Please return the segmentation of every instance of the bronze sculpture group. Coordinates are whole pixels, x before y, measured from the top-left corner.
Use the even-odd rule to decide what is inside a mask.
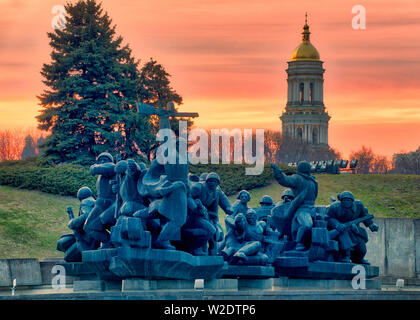
[[[149,168],[130,159],[115,162],[109,153],[102,153],[91,167],[91,175],[98,175],[96,201],[92,195],[92,191],[85,186],[79,190],[78,197],[81,202],[78,218],[69,213],[69,228],[73,230],[73,234],[63,235],[58,242],[57,249],[65,253],[65,261],[82,261],[82,251],[124,247],[182,251],[195,256],[221,256],[230,265],[255,265],[264,266],[272,264],[281,256],[294,257],[308,256],[310,262],[319,260],[346,263],[369,264],[364,258],[366,254],[367,231],[359,224],[362,223],[372,231],[377,231],[378,227],[366,208],[348,191],[340,193],[337,201],[326,207],[318,207],[314,205],[318,194],[318,184],[314,176],[310,174],[310,165],[306,162],[299,163],[296,174],[287,176],[276,165],[272,165],[273,175],[279,184],[288,188],[283,194],[281,203],[274,203],[271,197],[266,195],[261,199],[259,208],[251,208],[247,205],[251,197],[247,190],[240,191],[233,206],[220,187],[220,177],[213,172],[199,176],[189,173],[188,164],[161,164],[155,159]],[[219,206],[226,214],[224,231],[220,225],[218,212]]]

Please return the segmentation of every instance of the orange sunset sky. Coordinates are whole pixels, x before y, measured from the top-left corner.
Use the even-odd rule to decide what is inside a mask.
[[[280,115],[287,101],[286,67],[293,50],[300,43],[305,14],[307,10],[312,42],[319,52],[325,68],[324,103],[331,117],[329,124],[329,144],[347,157],[350,151],[359,149],[362,145],[371,146],[374,152],[388,156],[401,151],[414,151],[420,144],[420,0],[385,1],[343,1],[215,0],[102,0],[103,6],[117,26],[116,32],[130,45],[136,58],[145,61],[152,57],[162,64],[171,75],[172,85],[185,101],[179,111],[199,111],[200,117],[194,121],[196,126],[204,128],[259,128],[281,130]],[[41,108],[36,97],[43,89],[40,73],[43,63],[49,62],[50,49],[46,32],[52,31],[53,6],[65,4],[62,0],[0,0],[0,129],[25,128],[37,127],[35,117]],[[351,23],[354,16],[351,9],[355,5],[363,5],[366,9],[366,30],[354,30]]]

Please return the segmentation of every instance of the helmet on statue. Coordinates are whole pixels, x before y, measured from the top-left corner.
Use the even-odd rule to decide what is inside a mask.
[[[211,179],[217,180],[220,185],[220,178],[218,174],[214,172],[210,172],[206,177],[206,180],[204,181],[208,182]]]
[[[97,158],[96,157],[96,161],[100,160],[100,158],[107,158],[110,162],[114,162],[113,156],[109,153],[108,152],[104,152],[100,154],[99,154]]]
[[[294,199],[295,197],[292,190],[288,189],[287,189],[283,191],[281,198],[282,199],[284,200],[285,197],[288,197]]]
[[[87,198],[92,196],[93,194],[92,190],[88,187],[82,187],[78,190],[77,194],[77,198],[81,201]]]
[[[260,205],[273,205],[273,200],[269,195],[265,195],[261,198]]]
[[[338,200],[340,200],[340,201],[344,199],[350,199],[354,201],[354,199],[355,199],[353,194],[351,193],[353,192],[347,191],[343,191],[343,192],[337,195]]]
[[[309,174],[311,173],[311,166],[309,162],[305,161],[301,161],[298,165],[297,169],[298,173]]]

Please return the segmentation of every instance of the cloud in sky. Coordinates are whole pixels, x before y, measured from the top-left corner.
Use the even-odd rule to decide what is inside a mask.
[[[143,1],[121,0],[102,0],[103,6],[117,26],[116,31],[132,47],[135,57],[144,61],[152,57],[164,65],[172,77],[172,85],[184,98],[182,109],[200,112],[197,124],[204,127],[232,125],[280,129],[281,124],[278,118],[285,106],[287,90],[285,70],[292,51],[300,42],[305,11],[308,12],[312,42],[318,50],[325,66],[325,105],[333,117],[330,122],[330,139],[333,143],[346,132],[360,123],[359,129],[375,141],[375,132],[367,128],[368,123],[390,129],[381,131],[381,140],[394,141],[389,136],[401,136],[394,131],[406,132],[402,123],[420,123],[419,109],[420,87],[420,46],[416,38],[420,31],[420,8],[416,1],[405,0],[399,1],[373,0],[366,4],[367,30],[353,30],[351,26],[353,0],[335,1],[331,0],[288,2],[274,0],[254,1],[232,0],[147,0]],[[42,64],[49,61],[50,50],[46,33],[51,31],[52,7],[61,3],[54,0],[0,0],[0,126],[8,126],[15,121],[21,125],[36,126],[34,117],[40,108],[36,98],[43,90],[40,74]],[[388,155],[400,147],[403,142],[398,141],[384,149]],[[410,132],[410,139],[420,141],[420,133]],[[350,147],[343,146],[345,154]]]

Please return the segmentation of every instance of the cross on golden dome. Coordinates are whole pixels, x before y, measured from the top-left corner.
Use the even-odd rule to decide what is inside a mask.
[[[318,52],[315,47],[311,44],[310,39],[309,25],[307,23],[307,13],[305,13],[305,24],[303,27],[302,38],[302,42],[294,51],[291,57],[292,61],[316,61],[320,60],[320,57]]]

